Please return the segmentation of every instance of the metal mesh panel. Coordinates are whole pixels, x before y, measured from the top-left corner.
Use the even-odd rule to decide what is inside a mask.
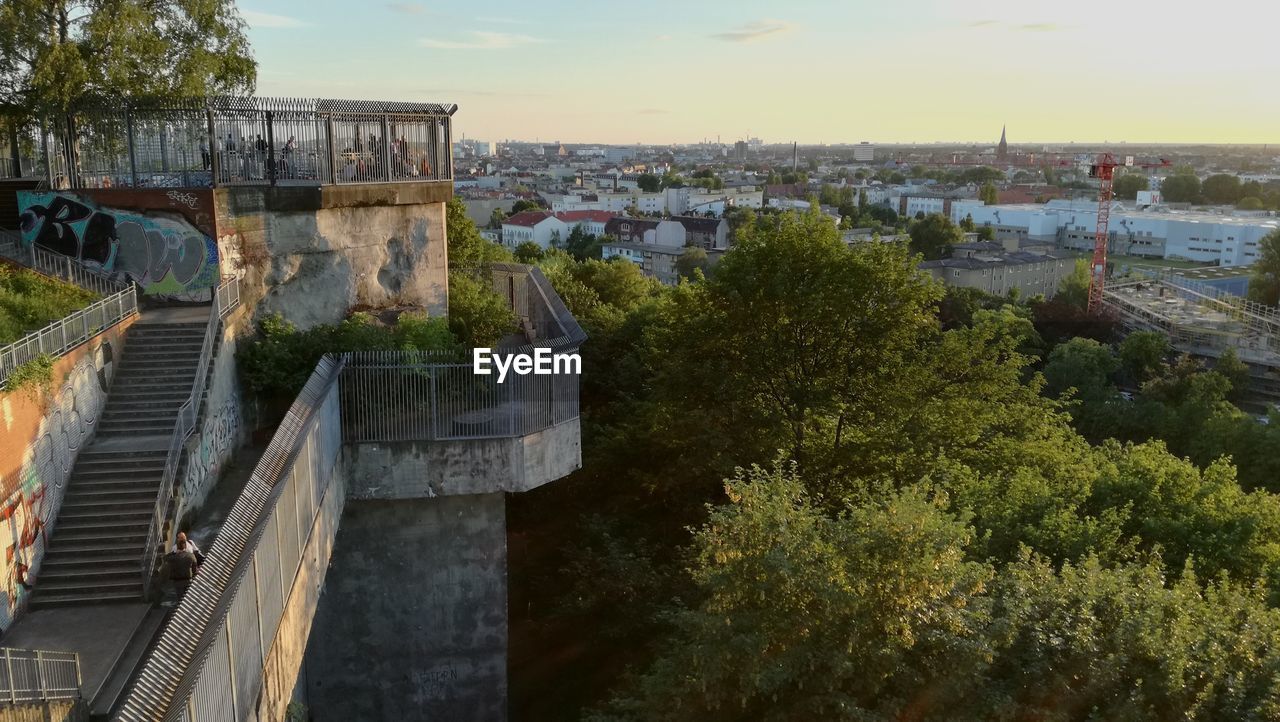
[[[258,570],[260,610],[263,628],[274,630],[281,616],[283,603],[282,580],[283,566],[280,559],[279,528],[278,517],[273,514],[266,523],[266,527],[255,558]]]
[[[261,632],[258,622],[256,585],[252,576],[248,574],[237,590],[228,618],[234,655],[234,670],[236,686],[236,709],[242,719],[253,702],[259,686],[263,659]]]
[[[223,626],[213,640],[197,685],[192,696],[193,717],[195,722],[236,722],[232,686],[229,682],[231,669],[229,656],[227,628]]]

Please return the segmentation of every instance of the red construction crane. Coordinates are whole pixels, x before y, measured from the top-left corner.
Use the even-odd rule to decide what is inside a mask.
[[[1108,152],[1099,156],[1096,162],[1091,165],[1089,175],[1100,181],[1094,250],[1091,271],[1087,309],[1090,314],[1100,313],[1104,290],[1108,243],[1109,217],[1113,192],[1114,169],[1119,166],[1150,168],[1171,166],[1168,160],[1161,159],[1155,163],[1135,163],[1133,156],[1126,156],[1122,162],[1118,161],[1114,155]]]

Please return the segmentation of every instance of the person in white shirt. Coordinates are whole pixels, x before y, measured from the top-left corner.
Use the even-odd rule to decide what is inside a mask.
[[[188,539],[187,535],[183,532],[179,532],[175,541],[175,545],[173,551],[185,550],[190,552],[196,557],[198,561],[203,561],[204,556],[194,541]],[[185,549],[182,548],[185,543]]]

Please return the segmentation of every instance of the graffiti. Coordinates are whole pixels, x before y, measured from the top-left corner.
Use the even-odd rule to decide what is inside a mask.
[[[37,570],[47,544],[46,530],[58,512],[70,472],[80,447],[91,436],[104,403],[111,376],[114,353],[110,341],[104,341],[78,362],[68,374],[44,415],[34,442],[28,447],[14,483],[0,477],[5,496],[0,503],[0,611],[0,629],[8,629],[30,589],[33,570]]]
[[[19,192],[20,222],[23,242],[76,258],[88,264],[137,282],[147,294],[182,294],[214,286],[218,274],[217,243],[185,219],[156,212],[145,212],[99,207],[91,201],[71,193]],[[198,200],[190,194],[177,194],[183,203]]]
[[[241,424],[239,403],[234,398],[215,413],[209,416],[200,435],[198,446],[192,449],[188,457],[186,474],[183,484],[184,505],[189,507],[203,501],[235,446]]]
[[[190,209],[195,210],[199,199],[194,194],[188,193],[183,193],[176,191],[168,191],[165,196],[175,204],[179,203],[185,205]]]

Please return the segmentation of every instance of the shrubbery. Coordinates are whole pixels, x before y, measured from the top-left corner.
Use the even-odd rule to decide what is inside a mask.
[[[0,264],[0,344],[12,343],[25,335],[88,305],[98,298],[96,294],[62,282],[48,278],[32,271]]]

